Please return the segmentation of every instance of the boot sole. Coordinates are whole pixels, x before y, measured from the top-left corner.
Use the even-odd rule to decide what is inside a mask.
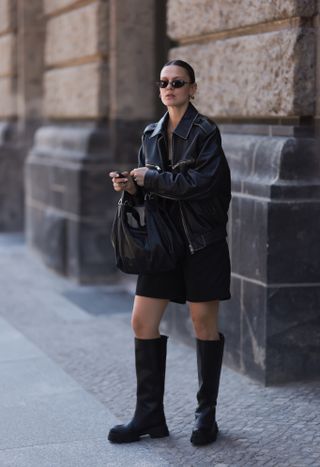
[[[190,440],[191,443],[195,446],[202,446],[210,444],[216,441],[218,435],[218,431],[212,432],[207,432],[209,433],[203,432],[198,431],[193,433],[192,434]]]
[[[167,426],[158,426],[142,432],[135,434],[125,435],[121,433],[110,432],[108,436],[108,440],[113,443],[121,444],[122,443],[128,443],[140,441],[140,436],[148,435],[152,438],[163,438],[169,436],[169,431]]]

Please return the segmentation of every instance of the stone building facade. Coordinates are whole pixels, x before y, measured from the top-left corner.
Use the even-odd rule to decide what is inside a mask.
[[[232,171],[233,197],[230,211],[229,242],[232,259],[232,299],[221,306],[221,327],[227,335],[226,363],[266,384],[319,376],[318,354],[320,349],[320,276],[319,247],[320,222],[319,100],[320,68],[319,0],[224,0],[143,0],[135,2],[126,0],[0,0],[0,228],[4,231],[25,229],[29,246],[40,253],[47,264],[58,272],[84,283],[108,281],[114,272],[113,253],[108,238],[117,197],[106,180],[106,171],[134,166],[142,128],[146,123],[157,119],[162,111],[153,83],[167,57],[186,59],[195,67],[198,84],[196,107],[217,122],[222,132],[223,144]],[[165,324],[169,330],[190,337],[190,324],[185,307],[172,307]]]

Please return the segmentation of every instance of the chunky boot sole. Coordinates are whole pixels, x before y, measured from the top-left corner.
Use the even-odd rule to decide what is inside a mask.
[[[148,435],[152,438],[161,438],[169,436],[169,431],[167,425],[160,425],[152,428],[139,431],[135,431],[131,429],[126,430],[125,427],[118,429],[116,427],[110,430],[108,437],[108,440],[113,443],[128,443],[135,442],[139,441],[141,436]]]
[[[215,424],[211,430],[198,429],[193,431],[190,439],[191,443],[195,446],[203,446],[209,444],[210,444],[216,441],[218,433],[218,426]]]

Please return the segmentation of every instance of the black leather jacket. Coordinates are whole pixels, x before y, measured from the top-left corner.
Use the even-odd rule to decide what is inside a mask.
[[[206,117],[198,113],[195,107],[190,103],[185,114],[174,131],[172,136],[172,169],[168,170],[168,152],[166,131],[168,112],[156,123],[150,124],[145,128],[142,138],[142,143],[139,153],[139,167],[145,166],[152,170],[146,172],[144,183],[144,189],[161,197],[178,201],[181,220],[191,253],[201,249],[214,242],[227,236],[226,225],[228,218],[227,214],[231,197],[230,170],[221,145],[221,137],[217,125]]]

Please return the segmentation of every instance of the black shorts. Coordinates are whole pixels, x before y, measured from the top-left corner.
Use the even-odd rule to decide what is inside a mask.
[[[227,241],[224,239],[208,246],[200,250],[193,254],[188,253],[175,269],[167,272],[152,274],[139,274],[136,289],[136,295],[155,298],[167,299],[174,302],[183,303],[187,301],[194,302],[202,302],[214,300],[226,300],[230,299],[230,259]]]

